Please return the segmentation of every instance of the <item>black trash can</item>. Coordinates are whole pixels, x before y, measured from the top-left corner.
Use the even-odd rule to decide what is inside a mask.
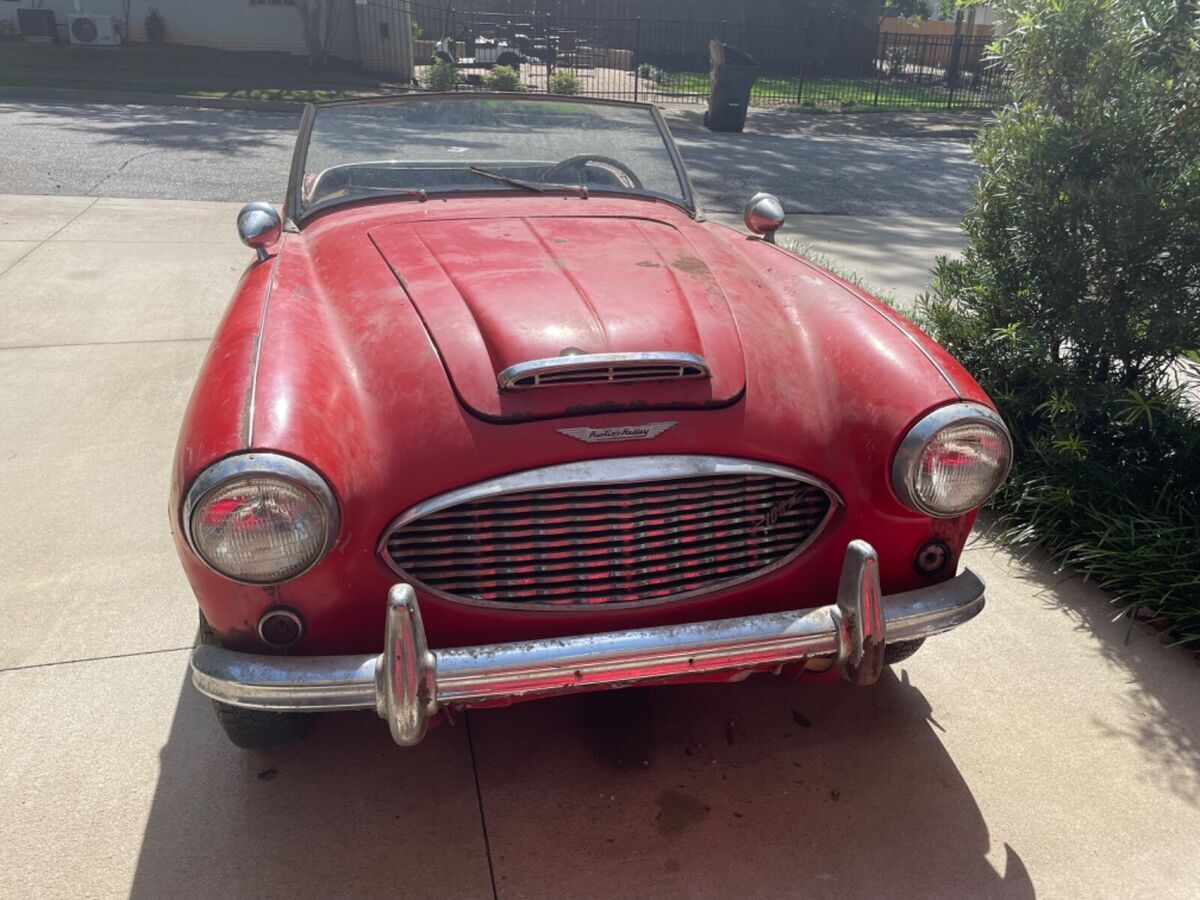
[[[750,55],[731,46],[714,39],[709,41],[711,90],[708,110],[704,117],[704,123],[710,130],[718,132],[741,132],[744,127],[752,86],[758,75],[758,65]]]

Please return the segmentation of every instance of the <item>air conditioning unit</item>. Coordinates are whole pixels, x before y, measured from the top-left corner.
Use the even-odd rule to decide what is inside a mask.
[[[55,14],[53,10],[20,8],[16,10],[18,29],[20,34],[25,40],[34,41],[57,41],[57,27]]]
[[[112,15],[74,14],[68,16],[68,30],[72,44],[82,46],[101,46],[112,47],[121,45],[121,37],[119,24]]]

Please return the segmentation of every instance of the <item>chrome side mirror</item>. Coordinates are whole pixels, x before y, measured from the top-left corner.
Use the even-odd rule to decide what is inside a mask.
[[[746,226],[752,233],[762,236],[766,241],[774,243],[774,233],[784,224],[785,214],[781,203],[777,197],[771,194],[760,192],[752,197],[744,210],[744,222]]]
[[[243,243],[255,249],[259,262],[268,259],[266,247],[277,242],[280,238],[282,231],[282,222],[279,214],[270,204],[260,201],[246,204],[239,212],[237,219],[237,228],[239,236]]]

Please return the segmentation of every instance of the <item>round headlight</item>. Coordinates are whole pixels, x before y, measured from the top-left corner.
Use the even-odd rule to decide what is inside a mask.
[[[989,408],[973,403],[957,403],[932,411],[912,427],[900,445],[893,464],[892,477],[894,490],[902,503],[919,512],[938,517],[954,517],[981,506],[1001,485],[1008,473],[1012,459],[1012,444],[1006,427],[998,415]]]
[[[331,489],[315,471],[296,460],[274,454],[257,453],[230,457],[211,465],[193,483],[184,506],[183,520],[191,547],[208,566],[232,580],[253,584],[274,584],[294,578],[315,565],[326,554],[337,532],[337,509]]]

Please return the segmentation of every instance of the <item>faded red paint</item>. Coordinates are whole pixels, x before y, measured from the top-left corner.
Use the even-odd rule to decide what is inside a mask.
[[[341,529],[331,554],[306,575],[270,590],[238,586],[202,566],[176,531],[178,551],[205,616],[229,643],[260,652],[264,646],[244,637],[267,606],[282,603],[302,611],[309,628],[296,653],[379,652],[387,593],[396,578],[375,553],[382,532],[401,510],[447,490],[515,471],[583,459],[652,454],[714,454],[779,463],[809,472],[834,486],[845,503],[813,546],[790,565],[748,583],[703,597],[657,606],[531,611],[468,607],[417,591],[432,648],[641,627],[814,606],[832,602],[846,544],[858,537],[876,546],[885,593],[928,584],[911,566],[917,548],[935,534],[949,542],[956,562],[972,516],[946,527],[901,506],[888,485],[892,455],[905,430],[930,409],[961,398],[988,403],[986,395],[954,360],[899,315],[790,253],[739,232],[692,219],[671,204],[643,199],[537,197],[506,193],[444,200],[370,203],[327,212],[287,238],[278,258],[252,267],[237,290],[198,380],[181,432],[170,504],[175,521],[182,492],[204,466],[246,447],[248,399],[253,385],[251,447],[299,457],[328,477],[341,505]],[[711,382],[563,387],[500,395],[495,373],[517,360],[556,355],[569,345],[590,351],[684,350],[705,356],[714,370]],[[587,445],[558,433],[557,427],[638,425],[668,419],[679,423],[654,440]],[[271,267],[275,280],[265,318],[263,300]]]
[[[457,393],[470,410],[490,419],[549,417],[607,406],[703,407],[728,404],[741,394],[745,381],[741,342],[726,295],[683,231],[668,223],[639,218],[568,215],[515,217],[503,206],[490,217],[476,220],[434,220],[372,228],[369,236],[397,274],[439,350]],[[508,366],[536,359],[558,357],[569,347],[592,353],[672,350],[693,353],[709,361],[713,378],[677,383],[642,383],[599,392],[592,389],[498,392],[496,376]],[[647,261],[658,263],[653,269],[638,265]]]

